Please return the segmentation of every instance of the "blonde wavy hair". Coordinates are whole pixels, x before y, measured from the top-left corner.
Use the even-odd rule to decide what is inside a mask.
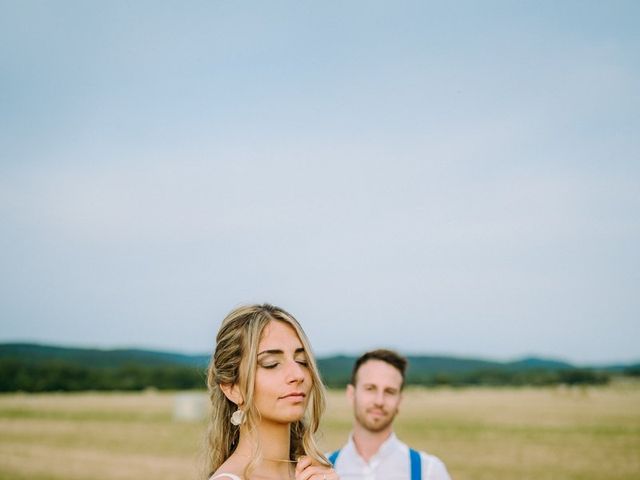
[[[308,340],[301,326],[293,316],[281,308],[269,304],[240,306],[230,312],[223,321],[216,338],[216,347],[207,370],[207,382],[211,405],[211,411],[207,433],[205,471],[203,477],[208,478],[226,461],[236,448],[239,438],[239,427],[231,424],[230,419],[237,406],[225,396],[219,385],[238,385],[244,402],[243,407],[245,418],[244,424],[249,431],[256,428],[260,415],[253,403],[258,348],[259,342],[265,327],[272,321],[282,321],[291,326],[296,332],[305,350],[308,360],[308,367],[312,381],[308,407],[303,418],[290,424],[291,438],[289,459],[295,461],[300,455],[308,455],[322,465],[331,466],[317,445],[315,438],[321,416],[326,404],[324,387]],[[261,445],[257,443],[251,460],[245,469],[244,475],[247,479],[262,458]]]

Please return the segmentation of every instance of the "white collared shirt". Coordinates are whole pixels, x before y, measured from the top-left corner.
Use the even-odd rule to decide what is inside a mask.
[[[382,444],[376,454],[372,456],[368,462],[363,459],[358,452],[353,441],[352,435],[350,435],[348,442],[340,451],[334,467],[342,480],[410,480],[411,476],[410,467],[409,447],[398,439],[395,434],[391,433],[390,437]],[[436,457],[420,451],[422,466],[422,480],[451,480],[443,462]]]

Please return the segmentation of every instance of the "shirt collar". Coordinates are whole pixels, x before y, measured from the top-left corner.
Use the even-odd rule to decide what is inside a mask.
[[[383,442],[373,458],[383,458],[387,456],[397,449],[399,442],[394,432],[392,431],[389,437]]]
[[[392,431],[388,438],[383,442],[376,453],[370,458],[369,463],[379,460],[387,456],[397,449],[400,444],[400,442],[394,432]],[[353,432],[351,432],[345,449],[349,450],[358,458],[364,463],[368,463],[360,456],[353,440]]]

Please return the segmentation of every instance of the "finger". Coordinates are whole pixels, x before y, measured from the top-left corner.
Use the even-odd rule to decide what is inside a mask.
[[[312,460],[311,457],[307,456],[302,456],[298,458],[298,460],[295,471],[296,471],[296,474],[302,471],[308,467],[312,464]]]
[[[307,467],[298,472],[296,472],[295,480],[311,480],[314,474],[318,473],[319,471],[319,467],[315,466],[307,466]],[[322,476],[317,478],[322,479]]]
[[[326,467],[325,466],[326,470],[321,478],[321,479],[326,480],[340,480],[338,475],[336,471],[332,468]]]
[[[309,466],[300,472],[297,472],[295,480],[336,480],[337,476],[334,470],[328,467],[324,466],[317,465]]]
[[[339,478],[336,473],[332,470],[325,470],[316,473],[309,477],[309,480],[339,480]]]

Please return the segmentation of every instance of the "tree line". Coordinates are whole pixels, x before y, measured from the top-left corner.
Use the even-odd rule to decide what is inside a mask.
[[[206,382],[206,371],[202,366],[124,364],[112,367],[100,368],[65,361],[29,362],[13,358],[1,358],[0,363],[0,392],[37,392],[98,390],[138,391],[148,388],[167,390],[204,389]],[[545,386],[565,384],[570,385],[604,385],[610,381],[612,373],[590,369],[574,368],[557,370],[529,369],[520,371],[496,368],[454,373],[440,372],[429,372],[418,370],[411,372],[407,379],[407,385],[438,386]],[[348,382],[348,374],[329,369],[325,372],[320,364],[324,382],[330,387],[343,388]],[[621,374],[631,376],[640,377],[640,370],[637,365],[626,368]]]
[[[22,391],[27,392],[82,391],[92,390],[103,391],[117,390],[122,391],[137,391],[149,388],[156,388],[162,390],[179,390],[205,388],[205,370],[187,366],[148,366],[128,364],[110,368],[98,368],[59,361],[54,361],[43,363],[29,363],[14,359],[0,359],[0,392]]]

